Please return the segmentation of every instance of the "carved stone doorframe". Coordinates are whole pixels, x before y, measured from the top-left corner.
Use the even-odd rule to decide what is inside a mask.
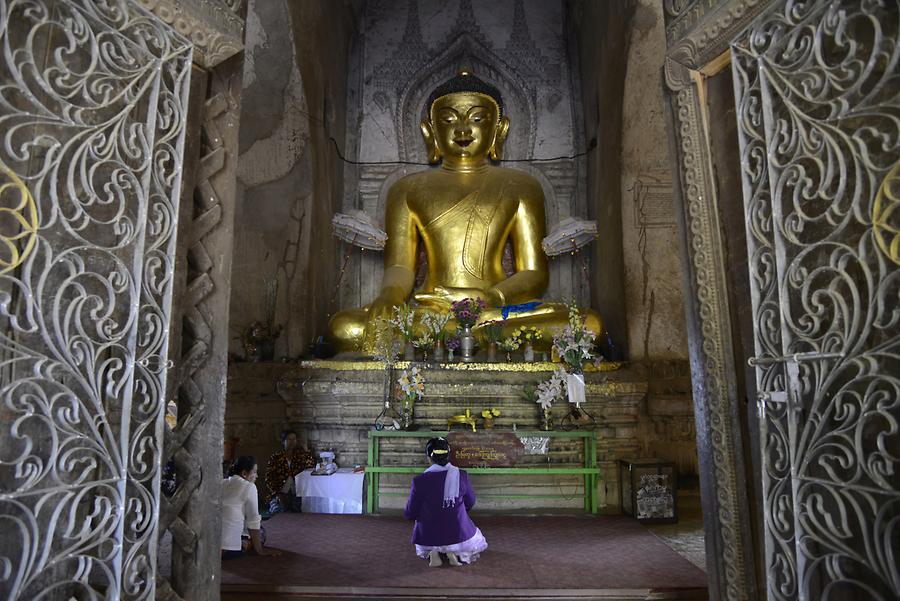
[[[173,366],[169,374],[166,398],[177,410],[167,413],[161,462],[168,485],[163,486],[159,515],[159,535],[170,539],[169,565],[157,567],[156,601],[217,601],[220,597],[220,504],[229,328],[228,323],[237,182],[236,178],[246,0],[134,0],[191,41],[193,48],[192,84],[186,123],[186,147],[183,166],[184,175],[175,266],[170,348]]]
[[[669,106],[669,124],[678,176],[676,201],[685,277],[687,321],[701,479],[701,495],[705,526],[710,599],[747,600],[758,598],[754,566],[755,562],[749,513],[749,493],[740,432],[739,403],[725,265],[725,255],[710,145],[710,126],[706,105],[704,77],[728,62],[729,45],[770,2],[763,0],[665,0],[668,48],[664,70]]]

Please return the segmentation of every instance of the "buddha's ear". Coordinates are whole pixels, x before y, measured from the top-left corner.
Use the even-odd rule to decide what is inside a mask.
[[[507,137],[509,129],[509,119],[504,115],[500,120],[497,126],[494,141],[489,151],[489,158],[495,161],[499,161],[502,155],[503,145]]]
[[[429,163],[436,163],[440,161],[442,157],[431,122],[424,118],[420,123],[420,127],[429,155]]]

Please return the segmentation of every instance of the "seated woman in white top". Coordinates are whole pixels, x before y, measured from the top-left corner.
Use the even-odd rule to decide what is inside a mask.
[[[260,555],[281,555],[280,551],[264,548],[264,538],[261,534],[261,518],[258,508],[258,495],[255,483],[257,476],[257,465],[253,456],[241,456],[236,460],[231,469],[232,475],[224,481],[222,492],[222,530],[221,545],[223,558],[239,557],[250,548]],[[243,536],[246,531],[250,541],[245,540]],[[245,542],[249,542],[248,549],[245,549]]]

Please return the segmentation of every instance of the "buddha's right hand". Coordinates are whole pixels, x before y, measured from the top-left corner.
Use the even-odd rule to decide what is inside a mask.
[[[435,286],[432,293],[416,293],[415,298],[421,304],[433,307],[445,311],[449,311],[452,304],[457,301],[467,298],[480,298],[484,300],[488,300],[488,294],[484,291],[478,288],[469,288],[453,287]]]

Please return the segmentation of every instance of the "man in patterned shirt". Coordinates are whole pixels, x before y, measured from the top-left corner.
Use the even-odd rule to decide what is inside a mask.
[[[271,513],[276,513],[284,511],[300,511],[300,505],[295,492],[295,476],[305,469],[314,467],[315,461],[312,455],[298,444],[298,437],[295,431],[288,429],[281,432],[281,439],[283,450],[272,455],[267,464],[265,479],[268,490],[267,502]]]

